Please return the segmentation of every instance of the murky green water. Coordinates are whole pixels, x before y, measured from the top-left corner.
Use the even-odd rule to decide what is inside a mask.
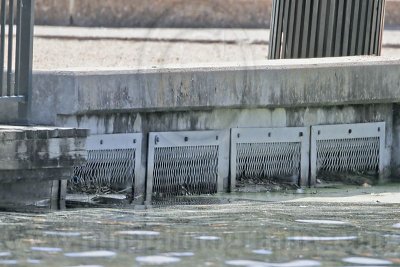
[[[107,266],[143,266],[160,263],[170,266],[342,266],[388,265],[395,266],[400,264],[400,204],[367,204],[292,202],[283,202],[279,195],[262,195],[242,195],[230,196],[230,203],[220,205],[155,207],[147,210],[120,209],[80,209],[44,214],[0,213],[0,265],[43,266],[80,266],[84,265]]]

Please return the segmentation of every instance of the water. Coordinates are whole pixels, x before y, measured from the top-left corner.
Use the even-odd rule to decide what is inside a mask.
[[[44,214],[0,213],[0,266],[162,266],[372,266],[400,266],[400,204],[362,204],[310,202],[284,202],[276,196],[269,198],[264,194],[232,197],[228,204],[157,207],[146,210],[136,210],[128,208],[78,209]]]

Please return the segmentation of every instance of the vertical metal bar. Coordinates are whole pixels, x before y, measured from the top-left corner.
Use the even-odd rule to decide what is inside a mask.
[[[279,18],[277,28],[276,47],[274,52],[276,58],[279,58],[281,54],[282,38],[282,34],[283,20],[284,20],[283,16],[284,8],[284,4],[285,0],[280,0],[279,3]]]
[[[272,13],[270,29],[270,34],[269,51],[269,57],[270,59],[274,58],[274,54],[273,54],[275,42],[274,35],[276,34],[274,34],[276,26],[275,20],[276,16],[277,16],[275,12],[276,2],[278,0],[273,0],[272,5]]]
[[[327,57],[333,56],[333,55],[334,35],[335,31],[337,15],[336,13],[337,11],[336,0],[330,0],[329,11],[328,9],[329,14],[328,27],[328,31],[326,41],[326,47],[325,56],[329,56]]]
[[[374,54],[374,46],[376,35],[376,20],[378,13],[377,15],[378,9],[378,1],[380,0],[373,0],[373,6],[372,10],[373,10],[371,31],[370,45],[369,49],[369,53],[370,55]]]
[[[297,0],[289,0],[291,3],[290,13],[290,17],[288,17],[289,26],[287,42],[287,55],[284,57],[287,58],[292,58],[293,39],[295,24],[296,5]]]
[[[319,12],[320,18],[318,35],[317,42],[318,42],[317,47],[317,57],[321,57],[324,55],[324,51],[326,28],[326,15],[328,7],[327,0],[322,0],[320,3],[320,8]]]
[[[19,117],[24,123],[29,123],[31,106],[32,82],[32,65],[33,43],[34,12],[35,0],[21,0],[22,8],[21,13],[23,18],[21,22],[21,47],[20,62],[21,66],[20,71],[20,87],[19,92],[21,95],[25,95],[25,103],[21,103],[19,106]]]
[[[352,19],[351,35],[351,39],[350,50],[349,56],[353,56],[356,55],[357,33],[358,35],[359,27],[359,14],[360,0],[353,0],[354,4],[353,11],[354,11]],[[362,0],[360,1],[364,1],[366,0]]]
[[[367,16],[366,30],[365,41],[363,49],[363,53],[364,55],[368,55],[369,54],[371,35],[372,37],[372,31],[371,33],[372,27],[373,10],[373,6],[374,0],[368,0],[368,5],[367,12],[366,16]]]
[[[8,53],[7,80],[7,95],[10,96],[12,95],[12,71],[13,63],[12,65],[13,59],[13,34],[14,14],[14,0],[9,0],[9,10],[8,37]]]
[[[382,46],[383,32],[385,24],[385,19],[386,11],[385,6],[386,8],[386,0],[382,0],[382,8],[380,12],[381,12],[381,22],[380,27],[381,29],[379,33],[379,41],[378,56],[380,56],[382,52]]]
[[[4,96],[3,88],[4,86],[4,69],[5,49],[5,35],[6,15],[6,0],[2,0],[1,3],[1,14],[0,18],[1,22],[1,37],[0,44],[1,48],[0,55],[0,96]]]
[[[381,0],[380,3],[380,7],[378,11],[379,13],[379,19],[378,21],[379,25],[379,29],[377,34],[378,38],[377,47],[376,52],[377,50],[377,55],[380,56],[381,54],[382,40],[384,24],[385,10],[385,1],[387,0]]]
[[[305,38],[302,35],[304,24],[302,23],[303,19],[303,11],[304,5],[303,0],[297,0],[296,3],[297,7],[296,8],[296,17],[294,37],[294,44],[293,49],[292,58],[299,58],[301,54],[300,50],[301,46],[301,38]]]
[[[345,11],[344,6],[345,8],[345,0],[338,0],[338,4],[337,21],[336,29],[335,40],[334,56],[336,57],[340,56],[340,52],[342,51],[343,39],[343,33],[344,29],[343,24],[344,26],[343,20]]]
[[[304,27],[302,43],[301,50],[301,58],[306,58],[309,44],[310,32],[311,19],[312,19],[310,15],[311,15],[311,0],[306,0],[305,7],[304,21],[303,25]]]
[[[345,21],[343,37],[343,44],[342,55],[348,55],[349,51],[350,36],[351,30],[351,20],[353,12],[352,11],[352,0],[347,0],[345,14],[346,12],[345,19],[346,17]]]
[[[312,16],[312,22],[310,40],[309,52],[308,56],[309,58],[316,57],[316,50],[317,36],[317,32],[319,20],[319,0],[314,0],[312,13],[311,18]]]
[[[285,0],[284,14],[283,25],[282,47],[281,50],[280,54],[280,58],[284,58],[286,57],[287,45],[288,34],[289,16],[290,4],[290,0]]]
[[[364,38],[365,38],[366,27],[367,21],[366,23],[367,17],[367,13],[366,15],[367,9],[368,0],[362,0],[360,4],[361,4],[361,9],[359,25],[358,39],[357,46],[357,50],[356,55],[362,55],[363,53],[363,48],[366,41]]]
[[[19,83],[20,63],[20,48],[21,42],[20,44],[21,38],[21,0],[17,0],[17,11],[16,30],[17,30],[16,35],[16,46],[15,71],[15,86],[14,91],[15,89],[15,95],[19,95]]]

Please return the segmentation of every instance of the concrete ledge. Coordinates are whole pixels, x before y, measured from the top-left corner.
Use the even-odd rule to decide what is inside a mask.
[[[61,128],[37,127],[0,126],[0,147],[2,152],[0,155],[0,183],[14,183],[21,180],[44,181],[70,179],[72,176],[73,167],[85,162],[86,156],[85,142],[88,134],[88,130]]]
[[[266,61],[251,65],[225,64],[206,66],[182,66],[159,69],[113,70],[73,70],[53,72],[37,72],[34,77],[33,115],[37,123],[55,124],[57,115],[69,115],[145,111],[143,112],[164,111],[207,110],[218,108],[259,108],[298,107],[392,103],[400,102],[400,82],[399,78],[400,68],[400,60],[380,57],[351,57],[347,58],[332,58],[305,60],[288,60]]]

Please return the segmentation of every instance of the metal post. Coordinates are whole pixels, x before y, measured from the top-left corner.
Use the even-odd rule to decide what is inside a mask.
[[[22,16],[21,23],[21,33],[20,46],[21,50],[20,57],[20,69],[19,76],[20,80],[19,85],[20,86],[19,91],[20,95],[25,95],[25,102],[19,104],[19,117],[22,122],[27,124],[30,122],[30,118],[32,89],[32,64],[34,24],[34,10],[35,0],[21,0],[22,4],[21,11]]]

